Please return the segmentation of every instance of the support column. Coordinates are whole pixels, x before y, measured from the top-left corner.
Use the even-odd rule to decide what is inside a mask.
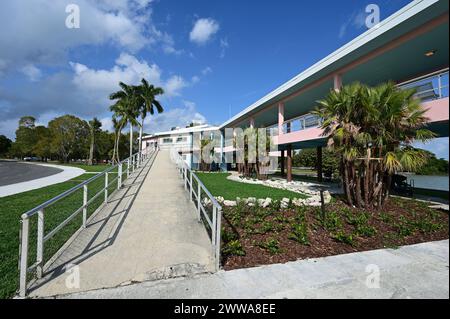
[[[250,120],[250,128],[254,128],[255,126],[255,121],[253,117],[251,117]]]
[[[282,135],[284,132],[283,133],[284,117],[284,105],[283,103],[279,103],[278,106],[278,135]]]
[[[342,85],[342,78],[341,74],[335,74],[334,77],[334,89],[335,91],[339,91],[341,89]]]
[[[281,153],[281,176],[284,177],[285,175],[285,150],[282,150]]]
[[[290,144],[288,145],[287,154],[287,181],[290,182],[292,181],[292,145]]]
[[[323,181],[322,174],[323,176],[322,159],[323,155],[322,148],[323,147],[319,147],[321,146],[317,147],[317,172],[318,182],[322,182]]]

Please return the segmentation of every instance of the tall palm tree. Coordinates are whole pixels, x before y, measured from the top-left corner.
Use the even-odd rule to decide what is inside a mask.
[[[410,147],[414,140],[426,141],[434,137],[433,133],[425,128],[427,119],[424,115],[425,111],[415,96],[415,90],[401,90],[392,83],[383,84],[374,88],[356,83],[342,88],[340,91],[333,91],[323,100],[318,102],[319,106],[314,113],[323,118],[324,136],[328,136],[328,145],[337,151],[341,159],[341,174],[343,182],[344,191],[348,204],[368,208],[381,208],[388,199],[393,173],[402,170],[414,170],[426,163],[426,156],[423,152]]]
[[[164,110],[161,104],[156,98],[159,94],[160,95],[164,94],[164,90],[162,88],[151,85],[143,78],[141,81],[141,85],[138,86],[137,89],[140,99],[140,108],[139,106],[141,121],[140,125],[139,138],[139,150],[143,149],[142,148],[142,142],[144,121],[148,113],[154,116],[154,109],[155,107],[158,113],[162,113]]]
[[[118,112],[113,114],[112,123],[113,123],[114,131],[114,146],[112,158],[112,163],[118,163],[120,162],[120,158],[119,149],[121,133],[122,129],[125,125],[126,124],[120,115],[120,112]],[[117,105],[111,107],[111,110],[116,109]]]
[[[139,100],[140,98],[137,90],[135,86],[128,85],[120,81],[119,85],[121,88],[121,90],[111,94],[110,97],[111,100],[117,100],[116,104],[111,107],[111,110],[119,115],[121,119],[130,125],[130,158],[133,153],[133,127],[139,125],[137,118],[139,114]]]
[[[89,126],[90,134],[90,147],[88,165],[93,165],[94,150],[95,148],[96,137],[99,132],[102,125],[102,123],[95,117],[90,121],[88,122]]]

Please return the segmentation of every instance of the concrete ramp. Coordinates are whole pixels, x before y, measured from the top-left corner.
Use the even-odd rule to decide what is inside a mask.
[[[197,221],[195,208],[189,199],[175,166],[171,161],[168,151],[160,151],[154,160],[150,160],[144,167],[140,169],[126,182],[125,187],[115,194],[104,208],[97,212],[89,222],[87,228],[78,233],[57,258],[52,262],[43,279],[33,284],[30,290],[30,297],[44,297],[103,288],[110,288],[137,282],[186,276],[213,271],[214,267],[210,240],[203,225]],[[79,287],[75,282],[79,274]]]

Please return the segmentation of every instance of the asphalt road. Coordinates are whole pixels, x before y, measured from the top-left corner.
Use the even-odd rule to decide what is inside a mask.
[[[0,186],[3,186],[32,180],[49,176],[62,172],[62,170],[57,168],[49,167],[33,164],[17,162],[4,161],[0,161]]]

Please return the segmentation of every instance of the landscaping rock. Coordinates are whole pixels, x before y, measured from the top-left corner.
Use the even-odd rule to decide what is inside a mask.
[[[228,200],[224,200],[223,203],[223,205],[229,207],[233,207],[237,205],[237,202],[235,201]]]

